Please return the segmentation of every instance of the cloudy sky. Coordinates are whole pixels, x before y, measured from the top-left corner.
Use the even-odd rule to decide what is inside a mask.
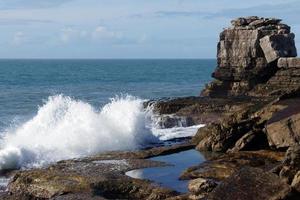
[[[0,58],[7,58],[214,58],[216,54],[216,45],[219,33],[224,27],[229,26],[231,19],[240,16],[257,15],[261,16],[282,18],[284,22],[292,26],[292,30],[296,35],[296,42],[300,49],[300,0],[253,0],[249,1],[231,0],[110,0],[0,0]]]

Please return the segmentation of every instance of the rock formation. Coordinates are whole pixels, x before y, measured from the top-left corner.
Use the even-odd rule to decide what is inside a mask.
[[[236,96],[247,95],[256,85],[265,83],[278,71],[277,60],[281,57],[293,57],[297,56],[297,53],[294,41],[294,34],[290,32],[290,28],[288,25],[281,23],[281,19],[269,18],[250,17],[246,18],[239,18],[231,22],[233,26],[224,30],[220,35],[220,41],[218,44],[218,51],[217,53],[218,65],[215,71],[212,75],[216,80],[211,83],[203,90],[202,95],[213,97]]]
[[[205,127],[200,128],[192,140],[198,150],[204,152],[210,151],[226,153],[222,156],[218,156],[204,163],[186,170],[180,178],[187,179],[195,179],[190,182],[191,199],[300,199],[300,193],[300,101],[300,58],[296,58],[297,54],[294,40],[295,36],[288,25],[281,23],[281,20],[272,18],[246,17],[248,18],[239,18],[232,21],[232,27],[225,29],[220,35],[220,41],[218,45],[218,66],[212,75],[215,80],[208,84],[202,92],[201,97],[193,99],[193,103],[184,99],[159,102],[157,106],[159,111],[174,109],[172,113],[190,116],[195,119],[200,116],[219,116],[207,122]],[[281,165],[278,156],[266,158],[257,155],[273,155],[265,152],[282,153],[287,150],[286,156]],[[210,180],[220,183],[215,189],[209,186],[210,193],[206,189]],[[186,102],[190,102],[188,106]]]

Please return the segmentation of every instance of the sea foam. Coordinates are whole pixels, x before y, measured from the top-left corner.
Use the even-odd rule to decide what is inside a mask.
[[[102,151],[115,150],[134,149],[148,142],[152,142],[156,140],[149,129],[145,128],[145,113],[143,107],[143,100],[130,96],[117,97],[113,99],[101,109],[94,109],[90,104],[61,95],[50,97],[44,105],[40,107],[36,115],[31,119],[15,129],[6,131],[1,141],[0,160],[0,169],[13,169],[21,167],[33,167],[42,165],[60,160],[91,155]]]
[[[151,106],[144,110],[143,104],[144,100],[129,95],[113,97],[109,103],[97,109],[88,103],[62,95],[58,95],[47,98],[49,99],[39,108],[37,114],[26,122],[13,128],[1,133],[2,139],[0,139],[0,170],[37,167],[61,160],[92,155],[103,151],[122,150],[130,150],[135,149],[164,140],[180,137],[191,136],[195,134],[199,126],[185,127],[176,127],[165,129],[158,127],[158,123],[159,117],[153,114]]]

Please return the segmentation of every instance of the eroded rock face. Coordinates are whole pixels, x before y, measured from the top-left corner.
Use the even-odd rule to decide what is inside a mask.
[[[270,146],[274,146],[277,148],[287,148],[294,145],[299,144],[300,140],[300,113],[293,115],[285,118],[281,120],[273,122],[274,123],[267,124],[266,128],[267,132],[268,139]]]
[[[246,167],[231,176],[213,190],[209,195],[207,199],[210,200],[230,200],[234,199],[253,200],[253,199],[258,200],[277,200],[286,199],[291,192],[291,187],[276,175],[270,172],[266,172],[258,168]]]
[[[199,178],[190,181],[188,186],[188,190],[193,194],[189,196],[192,199],[200,199],[204,197],[214,189],[217,185],[217,184],[215,181],[207,179]]]
[[[297,176],[299,170],[300,172],[300,145],[296,145],[289,148],[286,153],[285,158],[282,164],[277,171],[277,172],[281,178],[286,180],[288,183],[293,185],[293,186],[298,188],[298,180],[299,182],[298,175]]]
[[[277,71],[277,61],[279,57],[295,57],[297,53],[294,41],[294,34],[290,32],[290,28],[287,24],[282,24],[280,19],[270,18],[261,18],[254,16],[251,17],[241,18],[231,21],[233,26],[224,30],[220,35],[220,41],[218,45],[218,51],[217,55],[218,61],[218,65],[215,71],[212,75],[216,80],[207,85],[205,89],[201,92],[203,96],[218,97],[230,96],[251,95],[250,91],[257,85],[266,83]]]
[[[264,53],[266,59],[268,63],[275,61],[281,57],[292,57],[292,56],[296,57],[297,55],[297,51],[295,45],[294,39],[295,35],[292,33],[288,33],[290,34],[278,34],[268,35],[260,39],[260,45]]]

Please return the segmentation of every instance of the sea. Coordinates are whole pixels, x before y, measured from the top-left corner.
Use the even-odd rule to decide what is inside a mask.
[[[143,108],[143,101],[188,96],[198,96],[203,88],[211,79],[211,74],[216,65],[216,60],[212,59],[101,59],[97,60],[61,59],[57,60],[37,59],[0,60],[0,170],[39,167],[59,160],[83,157],[110,150],[120,150],[137,149],[150,144],[154,144],[162,141],[184,136],[192,136],[201,125],[195,125],[189,128],[182,125],[167,129],[158,126],[157,121],[159,117],[149,108]]]

